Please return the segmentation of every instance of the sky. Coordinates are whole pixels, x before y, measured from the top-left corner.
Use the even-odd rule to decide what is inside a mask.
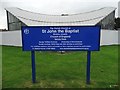
[[[120,0],[0,0],[0,29],[8,28],[7,27],[7,20],[6,13],[4,9],[5,8],[12,7],[16,7],[26,10],[39,13],[46,14],[60,15],[61,14],[72,14],[81,13],[94,10],[105,7],[115,7],[117,8],[116,11],[116,15],[114,16],[118,17],[118,7],[118,3]]]

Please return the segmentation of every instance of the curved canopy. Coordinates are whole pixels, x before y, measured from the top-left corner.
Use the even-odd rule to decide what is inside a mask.
[[[21,21],[27,25],[30,26],[64,26],[69,25],[73,26],[78,25],[96,25],[98,23],[107,16],[115,10],[117,8],[111,7],[106,7],[96,10],[88,12],[75,14],[59,15],[51,15],[36,13],[20,9],[20,8],[13,7],[11,8],[6,8],[6,10],[16,17]]]

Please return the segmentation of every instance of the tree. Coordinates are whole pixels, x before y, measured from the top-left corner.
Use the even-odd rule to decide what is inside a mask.
[[[119,27],[120,29],[120,18],[115,18],[115,25],[114,29],[118,30]]]

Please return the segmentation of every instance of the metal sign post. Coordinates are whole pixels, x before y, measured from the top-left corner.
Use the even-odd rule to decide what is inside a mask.
[[[86,84],[90,84],[90,65],[91,55],[91,51],[87,51],[87,64],[86,68],[87,66],[86,70],[87,68],[86,73]]]
[[[31,60],[32,66],[32,82],[35,83],[36,81],[36,73],[35,60],[35,51],[31,51],[31,58],[32,62]]]

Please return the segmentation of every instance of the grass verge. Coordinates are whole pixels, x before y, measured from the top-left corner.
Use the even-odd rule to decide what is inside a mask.
[[[117,84],[118,86],[118,47],[117,45],[113,45],[111,46],[102,46],[100,51],[96,51],[92,52],[91,61],[91,83],[90,85],[86,85],[86,64],[87,54],[85,51],[69,52],[62,54],[55,52],[36,52],[36,72],[37,82],[36,84],[32,84],[31,79],[31,53],[29,52],[24,52],[23,53],[22,48],[18,47],[0,46],[2,47],[2,67],[3,65],[2,71],[3,75],[2,78],[3,88],[111,88],[116,86]]]

